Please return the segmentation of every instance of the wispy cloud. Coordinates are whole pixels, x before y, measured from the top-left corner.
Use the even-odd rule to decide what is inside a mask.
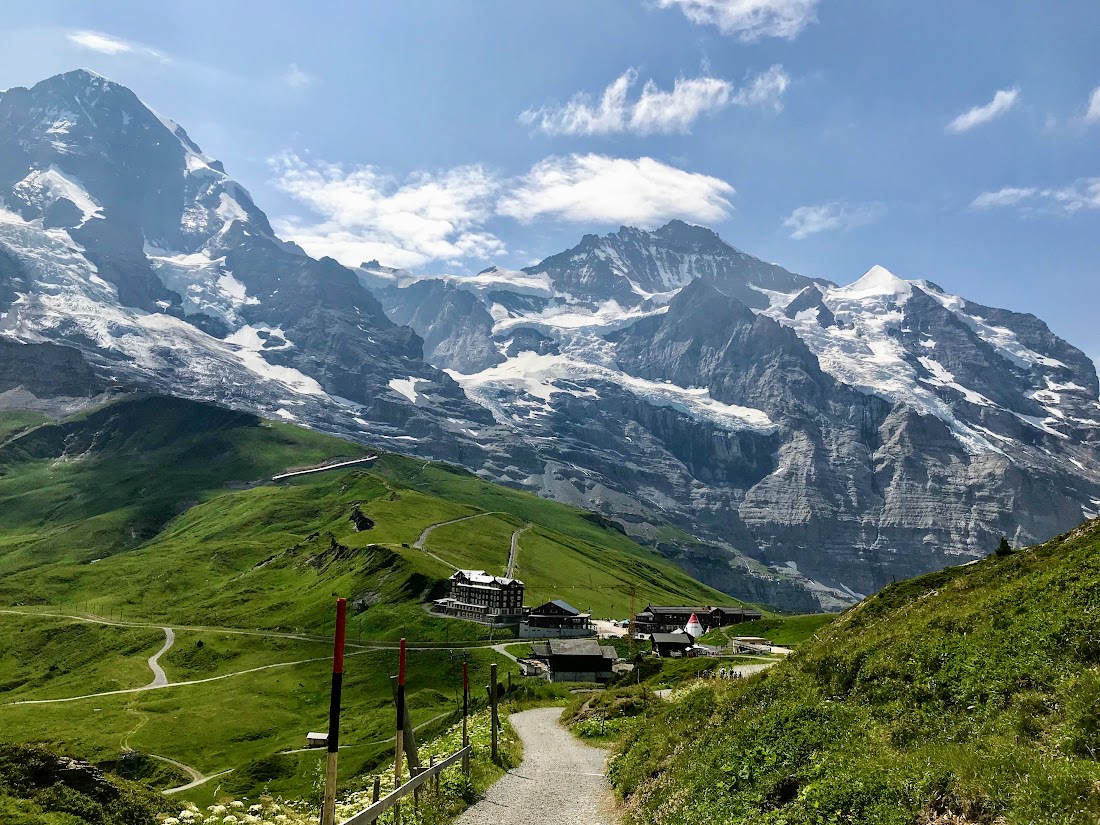
[[[732,101],[740,105],[757,105],[774,109],[778,111],[782,109],[782,98],[790,84],[790,78],[779,64],[773,66],[765,72],[755,77],[748,85],[743,87],[734,94]]]
[[[576,94],[567,104],[527,110],[520,115],[520,122],[535,126],[547,134],[564,135],[602,135],[627,132],[643,135],[659,133],[686,133],[701,116],[732,104],[766,106],[778,110],[790,81],[780,65],[775,65],[739,90],[728,80],[706,76],[695,78],[677,78],[671,90],[662,90],[652,79],[645,82],[637,100],[629,100],[629,92],[638,80],[638,72],[632,67],[614,80],[603,92],[598,102],[593,102],[589,94]]]
[[[980,210],[998,208],[1016,205],[1034,196],[1039,191],[1032,187],[1005,187],[1000,190],[985,192],[977,196],[971,203],[971,208]]]
[[[817,18],[815,14],[818,0],[657,0],[661,8],[677,7],[694,23],[704,25],[714,25],[724,34],[735,36],[744,41],[753,41],[768,37],[792,39]]]
[[[989,103],[974,107],[954,118],[946,127],[946,131],[957,134],[965,132],[993,120],[1011,110],[1017,103],[1019,99],[1019,92],[1017,88],[997,91]]]
[[[462,166],[437,174],[421,172],[401,181],[369,165],[350,169],[334,164],[312,162],[291,153],[272,158],[276,185],[321,217],[314,223],[289,218],[276,222],[276,230],[315,255],[328,255],[352,266],[373,258],[400,267],[419,266],[431,261],[453,262],[465,258],[482,258],[505,251],[502,241],[480,227],[492,214],[494,197],[500,189],[500,182],[481,165]]]
[[[593,154],[546,158],[520,177],[501,177],[476,164],[436,173],[419,172],[402,180],[370,166],[348,168],[287,153],[271,159],[275,185],[313,213],[314,219],[286,218],[273,222],[278,232],[317,256],[328,255],[350,266],[373,259],[400,267],[417,267],[433,262],[453,263],[464,260],[483,260],[506,251],[504,242],[486,227],[492,220],[507,217],[526,224],[537,219],[566,222],[654,225],[675,217],[704,221],[719,220],[730,213],[733,187],[720,179],[679,169],[651,158],[625,159]]]
[[[543,217],[570,222],[625,223],[650,225],[676,217],[706,221],[722,220],[733,209],[728,198],[734,194],[734,187],[719,178],[688,172],[647,157],[635,159],[615,158],[596,154],[549,157],[537,164],[502,196],[497,206],[499,213],[526,223]]]
[[[790,237],[799,240],[820,232],[847,230],[874,222],[884,216],[887,210],[884,204],[875,202],[852,204],[842,201],[834,201],[825,204],[801,206],[797,208],[784,220],[783,225],[792,230]]]
[[[1091,93],[1088,107],[1085,116],[1085,120],[1089,122],[1100,122],[1100,85]]]
[[[1015,207],[1027,213],[1055,213],[1072,214],[1087,209],[1100,209],[1100,177],[1082,177],[1065,186],[1048,188],[1026,187],[1022,188],[1008,187],[980,194],[970,203],[971,209],[982,210]]]
[[[168,57],[157,50],[141,44],[128,41],[105,33],[88,30],[80,30],[67,33],[66,37],[71,42],[80,47],[103,54],[113,56],[123,54],[132,54],[153,57],[164,62],[168,62]]]
[[[292,89],[297,90],[304,89],[311,85],[313,81],[313,77],[298,67],[297,63],[291,63],[284,72],[282,78],[285,85]]]

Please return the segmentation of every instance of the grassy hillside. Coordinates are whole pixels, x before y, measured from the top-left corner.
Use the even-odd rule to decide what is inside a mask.
[[[302,748],[305,732],[325,725],[334,597],[348,597],[350,653],[346,680],[342,772],[347,778],[384,760],[393,719],[388,676],[397,669],[394,651],[370,648],[405,636],[422,647],[410,657],[410,707],[414,725],[446,726],[455,709],[461,661],[468,658],[479,694],[493,660],[505,679],[515,666],[483,645],[500,630],[429,615],[423,604],[440,593],[455,565],[504,573],[513,535],[519,530],[517,573],[528,584],[528,605],[558,596],[603,615],[626,614],[632,585],[640,602],[734,603],[585,511],[491,485],[458,468],[381,453],[375,462],[272,484],[269,477],[288,468],[377,454],[366,447],[217,407],[161,397],[139,397],[120,401],[59,424],[9,415],[0,444],[0,742],[38,742],[110,765],[131,750],[177,760],[207,775],[233,771],[184,795],[207,804],[219,792],[253,797],[263,789],[294,796],[313,794],[321,759],[318,753],[282,753]],[[142,687],[153,679],[146,660],[164,645],[163,626],[175,629],[176,643],[160,661],[170,682],[191,683],[149,692],[101,694]],[[427,527],[470,516],[467,520],[438,527],[417,547]],[[163,787],[177,782],[169,770],[155,777]],[[85,696],[75,701],[29,704]]]
[[[100,613],[200,624],[231,624],[248,627],[321,627],[336,592],[382,611],[428,598],[457,565],[504,573],[513,531],[532,525],[520,538],[517,574],[529,585],[529,603],[584,592],[583,605],[603,614],[626,613],[630,585],[637,584],[639,600],[735,602],[696,582],[658,554],[641,547],[586,512],[484,482],[463,470],[385,454],[372,466],[303,477],[282,485],[252,486],[289,467],[312,465],[328,459],[371,455],[366,447],[204,404],[154,397],[119,402],[65,423],[38,427],[0,446],[0,603],[94,605]],[[422,551],[414,547],[422,531],[433,524],[480,513],[488,515],[435,530]],[[414,614],[398,611],[388,623],[428,631]],[[375,522],[374,529],[358,533],[349,518],[356,509]]]
[[[896,584],[839,616],[785,662],[764,675],[739,684],[697,683],[677,702],[650,712],[644,724],[632,727],[612,767],[613,782],[628,801],[632,823],[752,823],[756,825],[876,823],[961,825],[965,823],[1096,823],[1100,818],[1100,521],[1093,521],[1074,533],[1030,549]]]

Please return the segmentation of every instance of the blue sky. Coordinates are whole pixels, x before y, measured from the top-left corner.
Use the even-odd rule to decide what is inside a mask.
[[[827,0],[513,0],[315,3],[257,2],[164,4],[43,1],[7,9],[0,33],[0,88],[26,84],[83,65],[131,87],[150,105],[181,123],[208,154],[219,157],[282,231],[315,252],[353,263],[371,257],[419,271],[474,272],[488,265],[521,266],[626,223],[652,228],[676,216],[711,226],[737,247],[801,273],[849,283],[876,262],[905,278],[927,278],[976,301],[1034,313],[1096,359],[1100,354],[1100,77],[1100,4],[1093,2],[831,2]]]

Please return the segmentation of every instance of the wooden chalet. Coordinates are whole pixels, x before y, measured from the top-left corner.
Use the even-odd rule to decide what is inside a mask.
[[[519,638],[562,638],[592,636],[595,632],[591,620],[591,614],[583,613],[563,600],[553,600],[531,609],[519,627]]]
[[[550,639],[546,643],[532,645],[532,657],[546,662],[550,681],[555,682],[604,682],[610,680],[613,673],[613,666],[619,655],[613,647],[600,645],[595,639]]]
[[[689,635],[682,633],[666,633],[660,632],[650,634],[649,639],[653,652],[661,658],[672,658],[689,657],[695,642]]]
[[[668,633],[684,627],[694,613],[704,628],[708,630],[761,619],[762,615],[759,611],[738,607],[691,606],[655,606],[651,605],[635,615],[635,632],[645,635],[656,633]]]

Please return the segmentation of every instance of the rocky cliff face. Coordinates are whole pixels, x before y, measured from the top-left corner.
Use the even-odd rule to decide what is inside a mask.
[[[807,279],[733,249],[708,230],[675,222],[651,233],[627,227],[606,237],[586,236],[578,246],[519,273],[495,271],[492,292],[475,278],[449,281],[481,299],[494,320],[492,334],[503,360],[455,379],[530,448],[525,461],[488,468],[504,478],[620,517],[635,534],[659,540],[661,518],[669,519],[701,540],[662,548],[701,578],[738,594],[796,606],[805,598],[836,606],[902,577],[978,557],[1005,535],[1022,544],[1046,539],[1100,508],[1100,408],[1095,368],[1087,358],[1032,316],[985,307],[950,294],[930,282],[907,282],[876,266],[848,287]],[[397,286],[387,293],[388,308],[415,296]]]
[[[93,393],[111,381],[229,405],[389,447],[464,464],[484,477],[597,510],[709,582],[735,595],[798,609],[840,606],[892,580],[986,554],[1003,533],[1020,544],[1045,540],[1100,509],[1100,388],[1092,363],[1033,316],[977,305],[925,281],[905,281],[876,266],[847,287],[800,276],[729,246],[712,231],[675,221],[652,232],[626,227],[606,236],[586,235],[578,245],[519,272],[492,267],[474,275],[433,278],[369,263],[352,270],[281,241],[245,189],[174,124],[121,87],[88,72],[73,72],[0,97],[0,392]],[[49,374],[55,384],[26,389]]]
[[[254,408],[265,413],[359,435],[373,424],[376,439],[428,437],[456,458],[465,452],[439,422],[492,423],[486,411],[469,402],[452,378],[423,361],[423,341],[408,327],[394,324],[353,272],[328,259],[317,261],[278,239],[245,188],[228,176],[220,163],[202,152],[181,127],[147,107],[130,90],[84,70],[0,93],[0,268],[0,334],[25,342],[52,341],[74,347],[104,376],[195,397]]]

